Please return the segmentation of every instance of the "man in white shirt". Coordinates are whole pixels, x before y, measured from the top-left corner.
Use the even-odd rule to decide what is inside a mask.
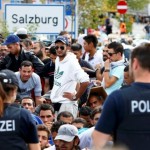
[[[56,58],[55,65],[54,84],[54,85],[51,92],[51,100],[53,104],[54,102],[54,107],[55,111],[59,111],[59,113],[63,111],[67,111],[71,112],[74,116],[74,118],[76,118],[78,110],[77,100],[80,98],[85,91],[87,87],[89,84],[89,77],[83,70],[79,64],[78,60],[77,60],[75,55],[69,52],[67,52],[68,39],[66,37],[60,36],[56,39],[55,44],[56,52],[58,57]],[[80,86],[78,90],[76,92],[77,83],[80,83]],[[55,108],[56,105],[61,105],[60,108]]]
[[[92,67],[96,69],[96,65],[99,64],[101,64],[102,67],[104,63],[103,60],[102,56],[102,52],[101,50],[97,50],[97,48],[98,40],[96,36],[94,35],[88,34],[90,35],[88,35],[83,38],[84,40],[84,48],[86,53],[85,54],[83,57],[85,57],[84,59],[89,62],[92,66]]]

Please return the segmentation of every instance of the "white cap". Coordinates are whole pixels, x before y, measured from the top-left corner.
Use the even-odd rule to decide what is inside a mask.
[[[23,28],[19,28],[16,32],[17,35],[23,34],[27,34],[27,29]]]
[[[61,128],[59,128],[57,136],[56,135],[55,140],[61,140],[65,141],[70,142],[74,139],[75,136],[78,136],[78,130],[74,125],[66,124],[61,126],[59,127]]]

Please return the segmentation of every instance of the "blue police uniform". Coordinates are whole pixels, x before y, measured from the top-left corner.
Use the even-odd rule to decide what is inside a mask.
[[[117,143],[124,144],[130,148],[128,149],[134,150],[138,150],[149,149],[150,145],[150,84],[148,83],[133,83],[130,87],[119,90],[116,91],[109,95],[105,102],[103,111],[101,116],[95,128],[97,130],[103,133],[108,134],[114,134],[114,142]]]
[[[30,112],[24,109],[15,107],[10,105],[11,104],[5,104],[4,114],[3,115],[0,119],[0,149],[3,150],[26,150],[28,149],[26,144],[31,143],[38,143],[37,129],[31,116]]]

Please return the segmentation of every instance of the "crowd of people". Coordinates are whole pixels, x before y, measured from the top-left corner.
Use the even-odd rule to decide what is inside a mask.
[[[20,27],[15,34],[8,35],[2,42],[0,46],[0,137],[1,149],[6,150],[10,149],[15,150],[21,149],[26,150],[78,150],[82,149],[86,150],[91,149],[95,150],[102,149],[113,149],[115,144],[122,144],[122,150],[124,145],[131,150],[141,150],[145,145],[148,149],[150,143],[149,134],[150,129],[149,125],[150,91],[150,63],[149,59],[150,51],[150,43],[144,43],[135,47],[129,46],[129,42],[124,40],[116,41],[108,40],[103,42],[99,47],[99,41],[97,36],[92,33],[82,36],[82,42],[78,39],[73,41],[71,35],[66,31],[61,31],[54,42],[46,45],[41,41],[32,41],[29,36],[26,29]]]

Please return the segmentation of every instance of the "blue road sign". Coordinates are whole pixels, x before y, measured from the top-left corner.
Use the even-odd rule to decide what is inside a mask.
[[[2,0],[0,0],[0,9],[2,9]]]
[[[65,12],[66,16],[71,16],[73,12],[73,11],[75,8],[75,0],[53,0],[53,2],[60,2],[60,3],[62,2],[66,3],[65,8]]]

